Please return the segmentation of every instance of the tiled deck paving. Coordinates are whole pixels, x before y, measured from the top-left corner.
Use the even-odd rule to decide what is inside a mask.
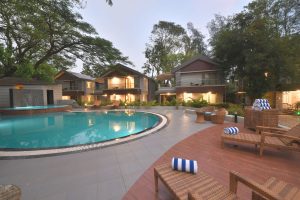
[[[198,162],[198,170],[202,170],[214,177],[221,183],[229,187],[229,171],[234,170],[262,184],[267,178],[272,176],[294,184],[300,187],[300,152],[294,152],[282,151],[271,149],[266,149],[263,157],[259,157],[255,151],[253,146],[249,145],[240,145],[237,147],[233,147],[232,143],[226,145],[224,149],[221,148],[220,134],[224,126],[227,126],[231,124],[226,124],[226,125],[218,125],[199,132],[191,136],[177,144],[170,149],[144,173],[130,189],[124,197],[123,200],[141,199],[145,199],[149,200],[154,199],[159,199],[163,200],[172,199],[171,195],[159,180],[159,193],[157,197],[155,194],[154,189],[153,166],[166,162],[171,162],[171,157],[176,156],[191,159],[196,159]],[[245,199],[250,199],[250,190],[239,184],[238,191],[239,196]],[[239,127],[242,131],[251,132],[248,130],[244,130],[241,125]]]

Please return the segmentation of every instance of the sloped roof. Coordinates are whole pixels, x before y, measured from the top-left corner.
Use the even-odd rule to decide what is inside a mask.
[[[84,74],[74,72],[70,71],[62,70],[60,72],[59,71],[55,77],[55,79],[56,79],[65,73],[66,73],[77,78],[85,80],[93,81],[96,79],[92,77]]]
[[[50,83],[46,81],[34,79],[28,79],[28,80],[23,78],[17,77],[2,77],[4,78],[0,78],[0,86],[12,86],[17,84],[28,85],[55,85],[55,83]]]
[[[114,68],[107,69],[109,70],[100,77],[105,77],[109,75],[111,73],[118,70],[119,69],[124,69],[133,73],[134,74],[135,74],[146,77],[147,78],[152,79],[148,77],[144,74],[140,72],[126,66],[121,64],[118,64],[114,66]]]
[[[176,67],[172,70],[173,73],[181,69],[194,62],[198,60],[199,60],[215,65],[219,65],[212,60],[212,59],[207,56],[203,55],[199,55],[201,56],[197,56],[188,61],[187,61],[180,65]]]
[[[92,77],[84,74],[74,72],[68,71],[67,72],[75,76],[80,79],[89,80],[95,81],[94,80],[96,79]]]

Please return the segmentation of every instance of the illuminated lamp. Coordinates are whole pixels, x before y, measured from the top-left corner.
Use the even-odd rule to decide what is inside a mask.
[[[18,82],[15,86],[15,89],[19,90],[24,88],[24,85],[19,83]]]

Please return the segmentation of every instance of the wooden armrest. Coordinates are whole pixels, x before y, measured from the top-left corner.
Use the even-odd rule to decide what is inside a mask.
[[[264,186],[253,181],[247,178],[241,176],[238,172],[232,171],[230,173],[230,191],[236,194],[237,192],[238,181],[242,183],[254,191],[262,195],[270,200],[278,200],[282,199],[282,198]]]
[[[288,135],[284,134],[273,133],[267,132],[263,132],[261,133],[262,137],[268,136],[273,137],[278,137],[290,139],[295,140],[299,140],[300,142],[300,138],[298,137]]]

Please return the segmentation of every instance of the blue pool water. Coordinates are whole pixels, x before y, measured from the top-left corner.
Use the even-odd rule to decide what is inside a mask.
[[[1,108],[1,110],[37,110],[44,109],[55,108],[59,108],[67,106],[65,105],[49,105],[45,106],[31,106],[21,107],[5,108]]]
[[[72,146],[86,144],[101,142],[110,140],[138,133],[145,130],[156,126],[160,120],[158,116],[149,113],[137,112],[132,113],[121,111],[110,111],[108,112],[78,112],[56,113],[50,113],[41,115],[21,116],[9,116],[0,118],[0,148],[32,149],[33,148],[52,148]]]

